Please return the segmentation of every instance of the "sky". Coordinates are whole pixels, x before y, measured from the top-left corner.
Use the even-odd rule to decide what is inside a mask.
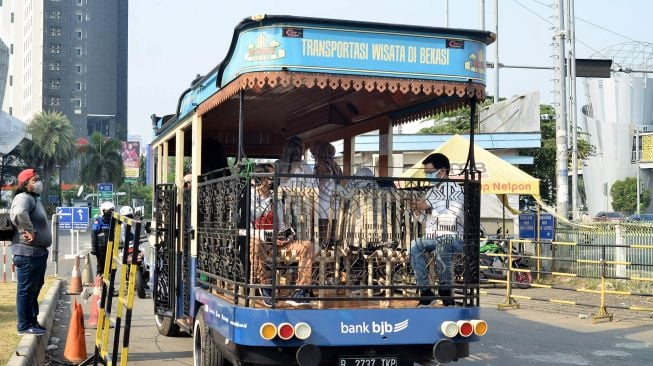
[[[145,144],[152,140],[151,114],[163,115],[174,113],[179,96],[190,84],[197,74],[205,74],[223,60],[231,41],[234,27],[243,19],[256,14],[291,15],[442,27],[446,25],[446,0],[332,0],[324,1],[304,0],[300,1],[280,0],[137,0],[129,2],[129,28],[128,127],[130,135],[141,135]],[[653,43],[653,2],[649,0],[575,0],[576,30],[576,53],[578,58],[587,58],[604,48],[619,43],[637,41]],[[557,12],[554,0],[499,0],[499,59],[501,64],[529,66],[553,66],[553,26]],[[541,103],[553,103],[553,70],[500,69],[499,96],[506,97],[525,92],[539,90]],[[449,27],[480,29],[480,0],[449,0]],[[485,28],[494,32],[493,0],[485,0]],[[495,70],[488,69],[488,94],[494,94]],[[585,99],[580,78],[577,86],[579,103],[584,103]],[[495,45],[490,45],[487,51],[488,62],[493,60]]]

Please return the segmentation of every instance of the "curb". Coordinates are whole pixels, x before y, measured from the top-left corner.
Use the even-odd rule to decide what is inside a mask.
[[[51,331],[54,321],[54,316],[58,301],[60,296],[63,280],[58,278],[48,290],[44,299],[40,304],[38,320],[47,330],[46,334],[42,336],[27,335],[23,336],[14,354],[8,361],[7,366],[23,366],[40,365],[44,364],[46,355],[46,348],[51,335]]]

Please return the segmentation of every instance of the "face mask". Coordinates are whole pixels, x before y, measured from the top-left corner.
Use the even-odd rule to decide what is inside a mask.
[[[41,194],[43,190],[43,183],[42,181],[38,181],[32,184],[32,192],[36,194]]]
[[[437,173],[435,172],[428,172],[430,173],[425,173],[425,177],[428,179],[436,179],[437,177]]]

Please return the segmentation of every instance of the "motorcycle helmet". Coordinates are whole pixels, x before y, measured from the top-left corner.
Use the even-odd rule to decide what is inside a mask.
[[[132,207],[128,206],[122,206],[119,211],[120,215],[129,217],[133,217],[134,213]]]
[[[100,212],[104,214],[106,210],[107,211],[111,211],[115,210],[115,207],[113,203],[109,201],[104,201],[100,206]]]

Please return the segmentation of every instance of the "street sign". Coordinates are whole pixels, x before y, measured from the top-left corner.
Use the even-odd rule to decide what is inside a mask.
[[[99,192],[113,192],[113,184],[111,183],[100,183],[97,185],[98,191]]]
[[[534,213],[523,213],[519,215],[519,239],[537,239],[535,235],[536,229],[536,219],[537,215]],[[540,240],[553,240],[554,238],[555,220],[552,214],[544,213],[540,215]]]
[[[71,207],[56,207],[56,213],[58,214],[59,218],[59,227],[57,227],[61,230],[68,230],[73,228],[73,224],[72,209]]]
[[[88,227],[89,221],[89,211],[88,207],[76,207],[78,208],[73,208],[72,213],[72,223],[73,229],[85,231]]]
[[[98,191],[98,202],[100,203],[106,201],[113,201],[113,184],[111,183],[100,183],[97,185]]]

